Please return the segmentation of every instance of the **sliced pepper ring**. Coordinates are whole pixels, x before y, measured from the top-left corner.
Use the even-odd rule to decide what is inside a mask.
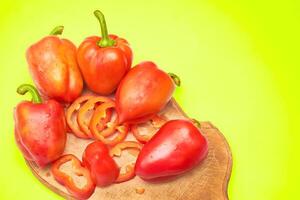
[[[107,137],[111,135],[115,132],[116,129],[118,124],[118,120],[117,117],[112,121],[107,122],[106,124],[100,122],[104,119],[107,118],[107,114],[111,109],[115,107],[115,103],[113,102],[107,102],[109,103],[104,103],[98,106],[94,112],[90,122],[90,126],[89,127],[94,137],[99,137],[99,135],[102,135],[103,137]]]
[[[86,95],[78,98],[67,108],[66,115],[66,120],[69,128],[72,130],[73,134],[80,138],[88,139],[89,137],[82,131],[81,130],[77,122],[77,118],[75,121],[73,119],[72,121],[72,116],[74,113],[75,112],[79,110],[81,106],[81,104],[85,103],[85,102],[94,97],[95,96],[90,95]]]
[[[118,117],[117,115],[113,122],[107,122],[106,124],[100,132],[97,128],[97,125],[101,119],[105,118],[106,116],[106,112],[108,109],[115,108],[115,102],[111,101],[112,102],[106,102],[98,106],[95,111],[92,117],[90,125],[91,132],[93,133],[94,138],[100,140],[104,143],[108,145],[113,146],[119,143],[125,139],[127,135],[129,130],[129,126],[126,124],[119,125],[118,122]],[[116,132],[117,132],[117,136],[115,138],[111,139],[109,139],[105,138],[112,135]]]
[[[115,157],[113,156],[120,157],[123,150],[128,149],[135,149],[139,151],[141,151],[143,145],[137,142],[133,141],[126,141],[122,142],[113,147],[110,151],[110,156]],[[124,182],[134,178],[135,174],[134,167],[135,167],[135,163],[131,163],[127,165],[126,166],[126,172],[124,173],[120,173],[118,177],[115,182],[118,183]]]
[[[89,128],[91,117],[86,117],[87,112],[88,112],[91,110],[95,109],[95,108],[98,103],[110,102],[112,101],[110,98],[102,96],[98,96],[91,98],[79,109],[77,118],[77,122],[80,128],[88,137],[92,138],[93,136]],[[103,123],[104,123],[108,120],[109,116],[110,115],[106,115],[106,119],[104,118],[102,122]]]
[[[83,167],[79,159],[73,155],[72,154],[68,154],[61,157],[51,165],[51,171],[55,179],[56,180],[61,184],[65,186],[68,191],[77,198],[80,199],[88,199],[93,193],[95,189],[95,185],[92,180],[89,170],[87,168]],[[60,170],[60,167],[67,162],[71,162],[72,166],[72,169],[77,176],[83,176],[86,180],[86,184],[82,187],[78,187],[74,181],[74,179],[69,175]]]
[[[150,134],[148,135],[144,135],[140,134],[139,130],[138,129],[139,124],[135,124],[131,125],[131,130],[134,136],[139,142],[144,143],[146,143],[154,136]],[[150,120],[151,125],[155,128],[159,129],[162,125],[166,123],[167,119],[166,119],[163,117],[156,114]]]

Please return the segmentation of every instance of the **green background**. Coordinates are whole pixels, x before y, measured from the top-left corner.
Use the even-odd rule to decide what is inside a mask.
[[[96,9],[100,9],[105,13],[110,33],[115,33],[125,38],[130,42],[134,52],[134,64],[144,60],[153,60],[164,70],[173,72],[181,76],[182,86],[175,93],[175,98],[189,115],[200,120],[210,120],[224,133],[232,149],[234,163],[229,188],[230,199],[243,200],[300,199],[299,186],[299,120],[299,77],[300,73],[299,36],[300,9],[298,1],[246,1],[225,1],[220,0],[210,1],[132,1],[128,0],[124,1],[37,1],[0,1],[0,59],[1,63],[0,72],[1,105],[0,126],[0,186],[1,190],[0,199],[58,199],[60,198],[38,182],[27,167],[14,142],[12,109],[23,97],[19,97],[15,91],[19,84],[31,81],[27,68],[25,53],[27,47],[45,35],[56,25],[65,25],[63,36],[69,38],[77,45],[87,36],[100,34],[98,23],[92,13]]]

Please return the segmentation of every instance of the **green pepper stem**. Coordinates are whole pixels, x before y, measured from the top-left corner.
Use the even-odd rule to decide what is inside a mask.
[[[168,73],[169,75],[173,80],[176,86],[180,87],[181,83],[181,80],[180,79],[176,74],[172,73]]]
[[[193,118],[191,120],[193,124],[199,128],[201,128],[201,123],[197,120]]]
[[[35,87],[29,84],[24,84],[20,85],[17,89],[17,93],[21,95],[23,95],[27,93],[27,92],[31,92],[30,93],[32,97],[32,102],[35,103],[41,103],[42,101],[39,93]]]
[[[58,26],[54,28],[50,33],[50,35],[61,35],[63,33],[64,27],[65,26]]]
[[[93,12],[95,13],[94,14],[98,20],[100,24],[101,30],[102,39],[96,44],[100,46],[101,47],[106,47],[113,46],[115,43],[115,41],[109,38],[108,33],[107,27],[106,23],[105,18],[102,12],[98,10],[97,10]]]

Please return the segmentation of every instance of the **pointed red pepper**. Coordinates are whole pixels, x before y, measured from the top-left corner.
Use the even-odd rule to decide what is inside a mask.
[[[17,89],[18,94],[25,95],[28,91],[32,97],[32,101],[23,101],[17,105],[14,112],[15,128],[15,138],[17,143],[25,158],[29,160],[35,161],[38,166],[43,167],[55,160],[63,153],[66,141],[66,125],[63,108],[56,100],[49,100],[42,103],[41,99],[37,90],[32,85],[24,84]]]

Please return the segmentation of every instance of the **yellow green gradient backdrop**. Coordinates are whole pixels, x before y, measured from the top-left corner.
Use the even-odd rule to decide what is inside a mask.
[[[230,199],[245,200],[300,199],[299,186],[299,103],[300,68],[299,39],[300,7],[296,0],[274,1],[269,0],[259,1],[238,0],[192,1],[187,0],[181,1],[133,1],[129,0],[123,1],[65,1],[59,0],[29,1],[6,1],[0,0],[0,62],[0,104],[1,108],[0,123],[0,200],[25,199],[61,199],[37,181],[26,166],[23,159],[14,142],[12,109],[23,97],[19,97],[15,91],[18,85],[25,82],[31,82],[24,55],[27,47],[45,35],[56,25],[65,25],[63,36],[69,38],[77,45],[87,36],[101,33],[98,24],[92,13],[96,9],[100,9],[105,13],[110,33],[115,33],[129,40],[134,51],[134,64],[144,60],[154,60],[162,69],[178,74],[182,80],[182,87],[176,90],[175,98],[189,115],[200,120],[210,120],[225,133],[232,150],[234,163],[229,188]]]

